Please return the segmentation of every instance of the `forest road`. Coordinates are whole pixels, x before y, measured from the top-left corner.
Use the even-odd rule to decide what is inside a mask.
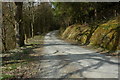
[[[40,65],[39,74],[35,77],[40,78],[118,78],[118,71],[119,73],[118,65],[120,65],[118,58],[114,57],[107,56],[103,55],[91,50],[87,50],[87,49],[81,47],[74,44],[71,44],[57,38],[55,34],[56,34],[57,31],[51,31],[53,32],[49,32],[45,37],[44,42],[44,49],[42,57],[40,57],[40,61],[41,67]]]

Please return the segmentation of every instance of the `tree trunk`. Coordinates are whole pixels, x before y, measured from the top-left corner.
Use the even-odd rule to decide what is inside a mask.
[[[94,12],[95,20],[99,19],[98,18],[97,13],[97,9],[95,9]]]
[[[34,27],[32,21],[31,23],[32,33],[32,37],[34,37]]]
[[[32,11],[32,26],[31,24],[32,28],[32,37],[34,37],[34,13]]]
[[[19,47],[24,46],[24,31],[22,23],[22,7],[23,3],[21,2],[15,2],[16,6],[16,10],[15,14],[16,12],[15,17],[15,21],[16,19],[15,23],[15,27],[16,41],[16,47]]]
[[[2,36],[1,34],[2,38],[2,50],[3,52],[7,50],[6,43],[6,29],[4,25],[1,29],[2,31]]]
[[[32,2],[31,6],[32,4],[32,14],[31,15],[32,19],[31,22],[32,20],[31,24],[32,32],[32,37],[34,37],[34,7]]]
[[[117,14],[117,10],[114,10],[114,15],[116,18]]]

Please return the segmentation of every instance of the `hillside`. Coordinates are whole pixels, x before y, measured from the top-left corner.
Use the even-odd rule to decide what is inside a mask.
[[[101,24],[100,24],[96,27],[90,27],[90,26],[86,24],[80,25],[82,24],[75,24],[70,26],[65,29],[61,35],[62,38],[64,39],[73,40],[81,44],[88,45],[92,46],[101,47],[105,50],[106,49],[110,51],[114,51],[118,50],[116,51],[120,50],[120,44],[119,46],[120,40],[119,31],[118,31],[120,27],[118,22],[118,18],[120,17],[115,17],[117,18],[113,18]],[[96,26],[95,24],[94,26]]]

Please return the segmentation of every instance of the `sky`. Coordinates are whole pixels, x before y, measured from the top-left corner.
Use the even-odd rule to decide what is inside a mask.
[[[0,1],[5,2],[119,2],[120,0],[0,0]]]

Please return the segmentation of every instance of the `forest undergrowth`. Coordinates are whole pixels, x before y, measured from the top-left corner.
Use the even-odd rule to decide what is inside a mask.
[[[24,78],[29,78],[35,75],[35,73],[36,75],[40,66],[39,59],[39,55],[40,57],[42,53],[43,41],[43,36],[36,36],[33,38],[29,39],[27,44],[25,46],[18,49],[11,50],[3,54],[2,59],[3,59],[2,62],[2,74],[1,79],[3,80],[7,80],[8,78],[8,80],[17,78],[17,79],[21,78],[19,79]]]

